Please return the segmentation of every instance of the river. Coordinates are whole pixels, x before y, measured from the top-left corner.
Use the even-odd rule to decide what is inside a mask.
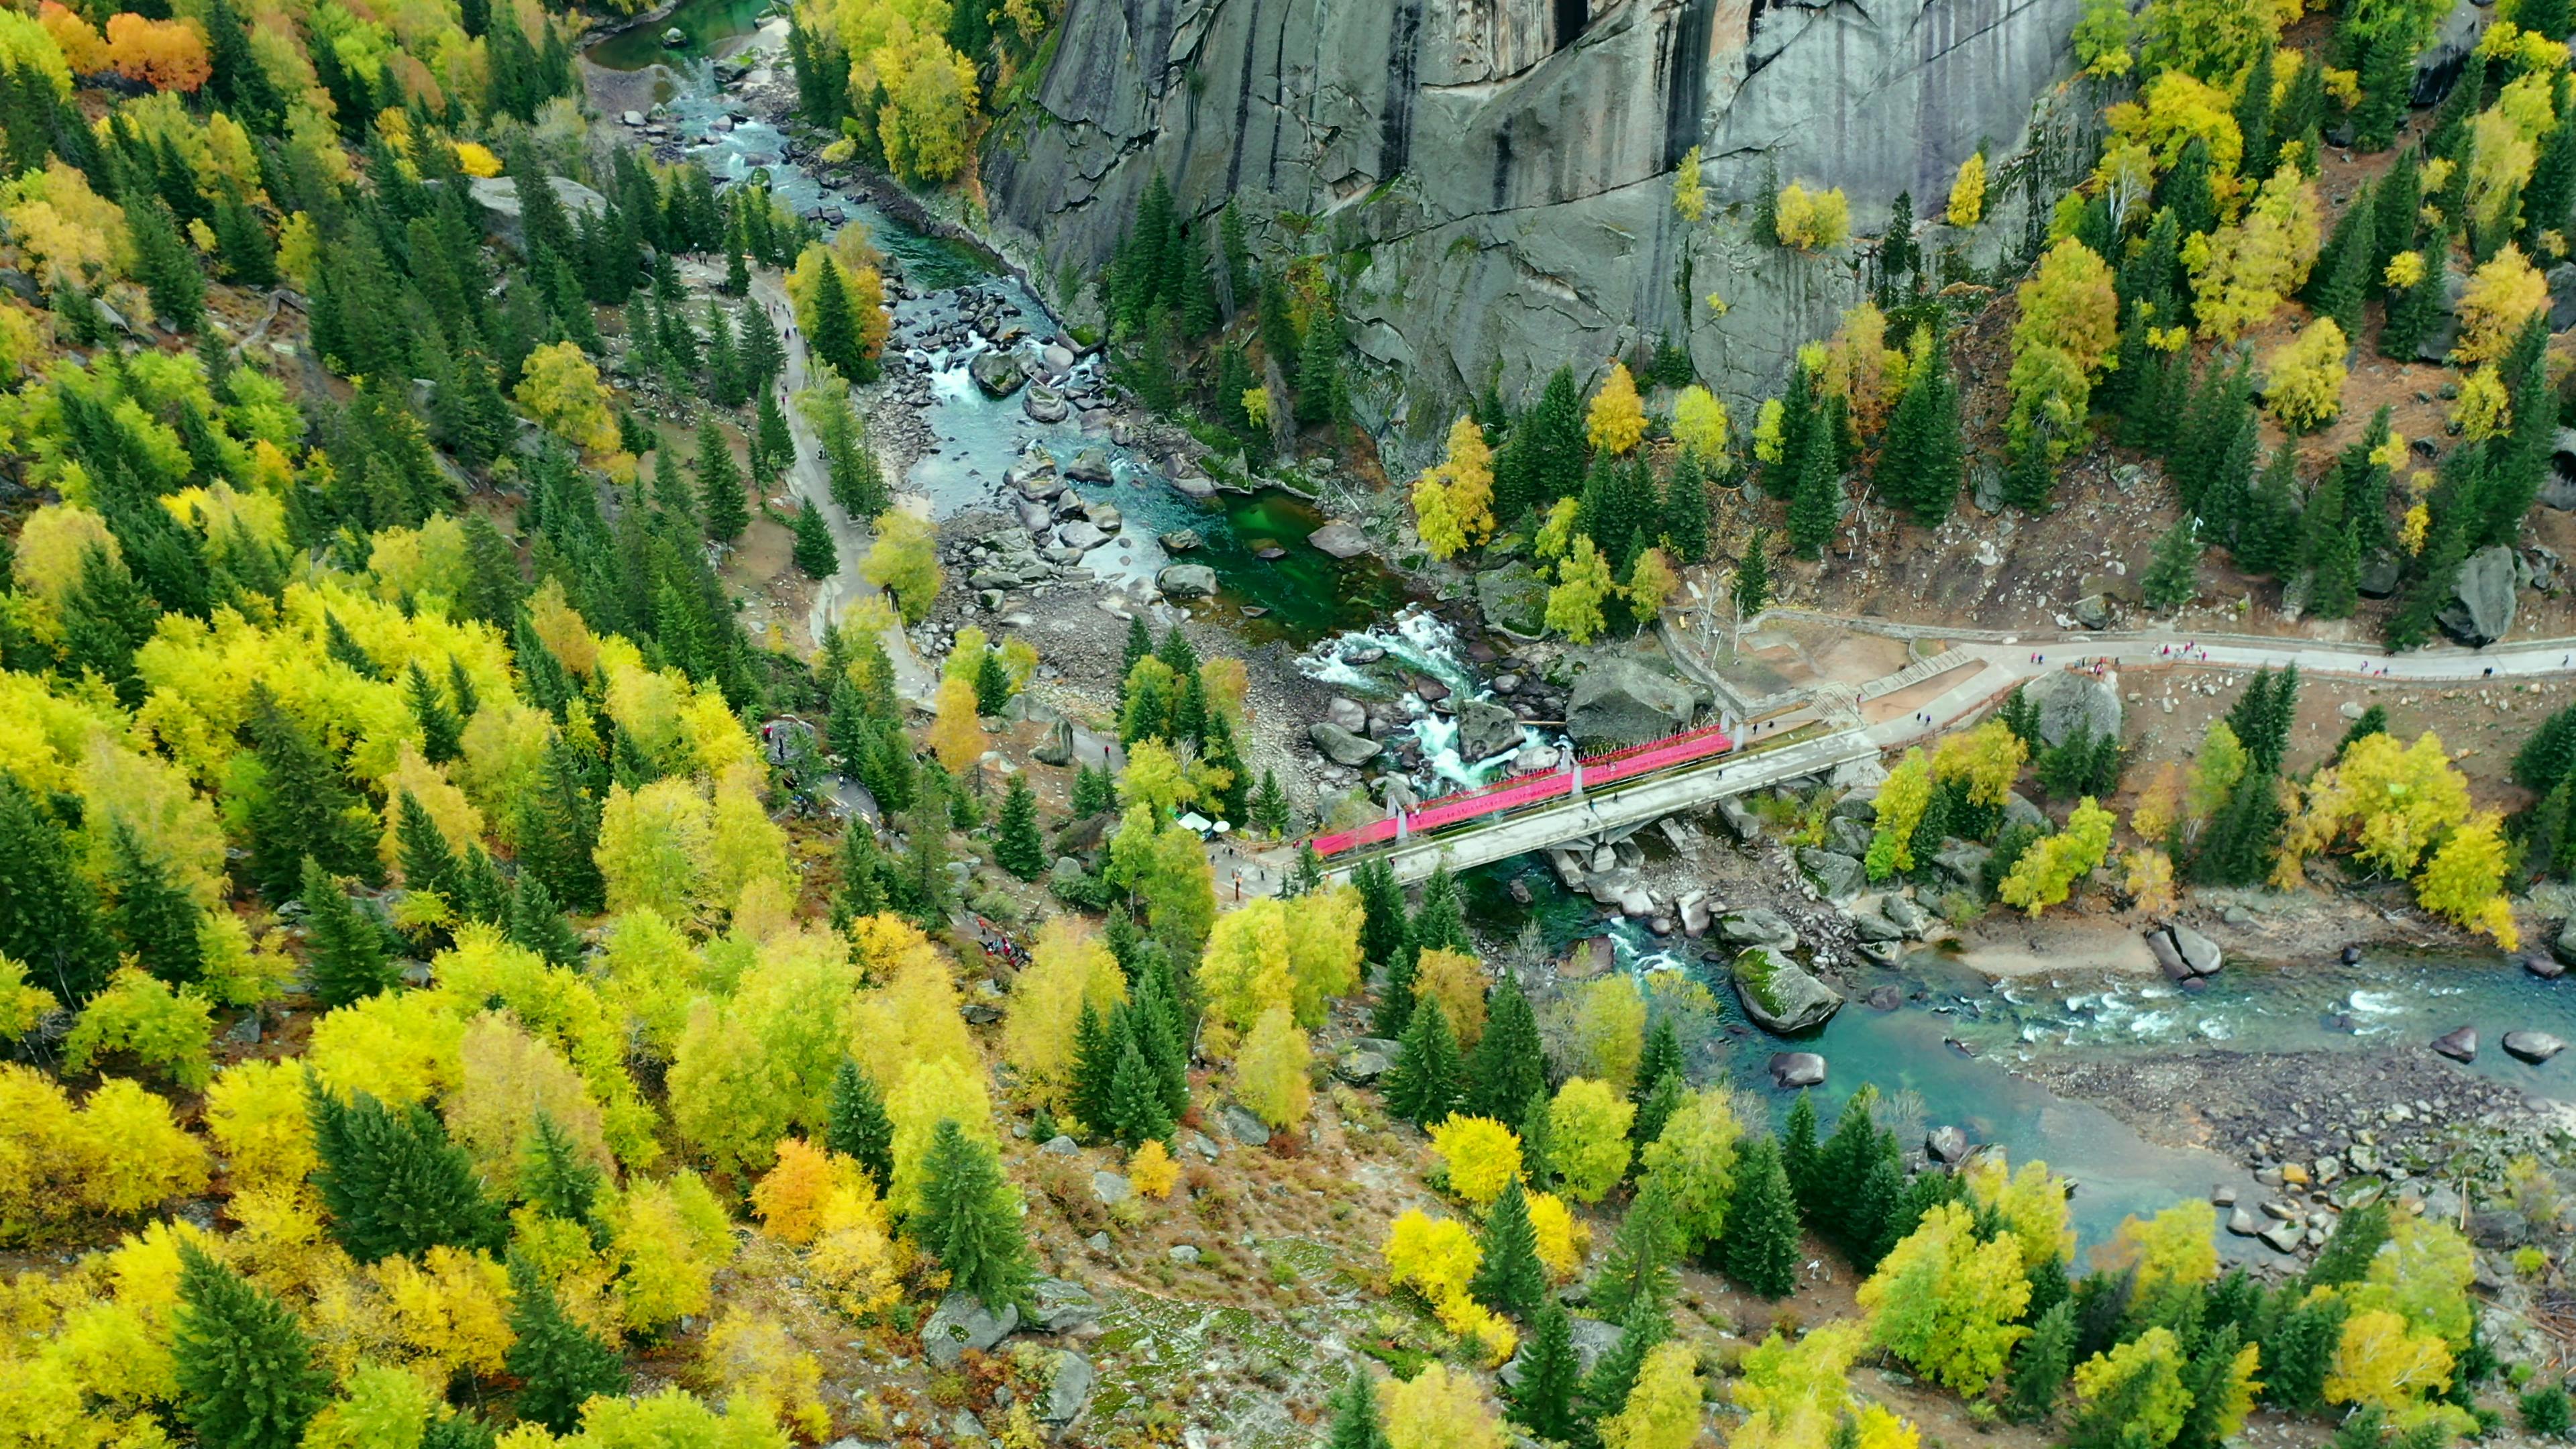
[[[2533,1068],[2493,1047],[2505,1029],[2530,1027],[2576,1041],[2576,983],[2540,982],[2498,960],[2368,955],[2358,964],[2269,969],[2236,965],[2191,993],[2160,980],[2080,970],[1995,982],[1937,953],[1920,953],[1887,977],[1905,987],[1904,1005],[1883,1013],[1854,1002],[1798,1047],[1824,1052],[1833,1065],[1819,1105],[1830,1114],[1863,1083],[1903,1099],[1914,1128],[1951,1123],[2022,1158],[2042,1158],[2081,1184],[2072,1209],[2081,1235],[2097,1242],[2122,1218],[2233,1183],[2249,1201],[2262,1192],[2237,1164],[2214,1153],[2152,1144],[2103,1108],[2057,1096],[2007,1068],[2059,1055],[2167,1052],[2198,1046],[2249,1052],[2366,1051],[2471,1024],[2489,1046],[2470,1069],[2542,1098],[2576,1102],[2576,1056]],[[1193,500],[1167,484],[1154,461],[1111,443],[1104,428],[1032,422],[1017,398],[988,398],[968,373],[981,339],[951,349],[906,348],[928,380],[931,446],[906,471],[904,487],[928,499],[935,517],[995,502],[1005,471],[1036,447],[1065,465],[1086,448],[1106,453],[1112,481],[1076,484],[1086,497],[1115,503],[1126,527],[1083,562],[1112,585],[1140,585],[1170,561],[1157,536],[1188,527],[1203,541],[1185,556],[1218,574],[1217,598],[1203,605],[1241,636],[1302,647],[1305,672],[1337,687],[1402,699],[1424,748],[1423,791],[1486,779],[1508,755],[1460,759],[1448,720],[1405,692],[1393,669],[1355,670],[1343,660],[1376,652],[1469,698],[1484,688],[1476,668],[1426,613],[1406,613],[1403,581],[1367,556],[1338,562],[1303,541],[1324,520],[1312,505],[1279,488]],[[784,22],[760,19],[770,0],[690,0],[666,19],[594,45],[588,58],[615,70],[671,65],[656,94],[693,155],[724,183],[765,176],[777,196],[802,213],[835,207],[898,265],[918,295],[895,305],[897,340],[942,330],[969,291],[1007,301],[1032,334],[1027,347],[1062,333],[1038,301],[973,247],[917,233],[862,198],[827,189],[788,159],[776,128],[736,117],[706,58],[777,41]],[[1717,963],[1564,892],[1537,856],[1472,871],[1462,881],[1476,927],[1502,941],[1533,920],[1553,956],[1588,935],[1611,934],[1622,970],[1687,972],[1710,986],[1719,1011],[1691,1046],[1696,1076],[1728,1079],[1785,1111],[1790,1097],[1770,1088],[1763,1064],[1782,1044],[1744,1021]],[[2231,1256],[2267,1257],[2250,1239],[2221,1238]],[[677,25],[687,43],[667,49],[659,37]]]

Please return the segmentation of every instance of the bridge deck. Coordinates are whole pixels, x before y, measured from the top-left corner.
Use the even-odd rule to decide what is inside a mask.
[[[1376,853],[1391,863],[1399,883],[1419,882],[1445,861],[1456,872],[1600,832],[1705,807],[1718,800],[1878,756],[1879,748],[1861,729],[1844,729],[1806,739],[1721,757],[1704,764],[1645,777],[1568,802],[1482,826],[1456,829],[1434,837],[1419,837]],[[1347,864],[1337,859],[1334,875],[1347,876]]]

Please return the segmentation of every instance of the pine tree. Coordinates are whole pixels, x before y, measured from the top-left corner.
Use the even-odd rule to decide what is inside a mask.
[[[2157,541],[2152,561],[2142,577],[2142,595],[2148,607],[2166,611],[2176,610],[2196,597],[2202,546],[2198,538],[2196,520],[2187,516],[2176,523]]]
[[[1508,1417],[1541,1441],[1563,1444],[1575,1443],[1578,1426],[1574,1403],[1581,1379],[1580,1361],[1573,1343],[1569,1318],[1562,1308],[1551,1302],[1540,1311],[1529,1346],[1522,1355],[1518,1382],[1505,1387]]]
[[[1688,1088],[1679,1072],[1669,1072],[1658,1078],[1655,1085],[1637,1105],[1632,1119],[1630,1136],[1639,1152],[1656,1141],[1685,1098]]]
[[[184,1237],[179,1242],[180,1282],[169,1355],[179,1416],[204,1449],[296,1449],[307,1424],[328,1400],[332,1380],[315,1361],[314,1349],[292,1310]]]
[[[1296,417],[1301,424],[1320,425],[1339,422],[1346,410],[1340,366],[1341,337],[1339,317],[1330,304],[1312,306],[1298,357],[1295,406]]]
[[[1618,1322],[1627,1318],[1640,1306],[1661,1314],[1667,1309],[1679,1283],[1673,1265],[1681,1249],[1666,1191],[1657,1179],[1650,1177],[1634,1197],[1616,1232],[1603,1265],[1592,1286],[1590,1303],[1601,1316]]]
[[[1158,948],[1139,958],[1132,1009],[1136,1042],[1155,1072],[1166,1115],[1177,1123],[1187,1115],[1191,1101],[1188,1071],[1190,1034],[1168,956]]]
[[[1259,787],[1252,793],[1248,803],[1249,818],[1256,828],[1275,839],[1287,835],[1290,825],[1290,807],[1286,796],[1276,779],[1275,770],[1264,767]]]
[[[542,1216],[589,1226],[603,1179],[600,1169],[584,1153],[579,1143],[549,1113],[539,1110],[531,1137],[521,1156],[519,1187],[521,1197]]]
[[[1817,1117],[1812,1094],[1803,1092],[1793,1104],[1784,1124],[1781,1140],[1781,1161],[1802,1220],[1815,1221],[1819,1211],[1817,1204],[1830,1188],[1819,1180],[1819,1150]]]
[[[388,956],[383,931],[355,903],[315,858],[305,857],[300,898],[304,907],[311,960],[310,971],[315,998],[327,1008],[344,1006],[399,985],[399,975]]]
[[[2382,355],[2402,361],[2415,361],[2421,343],[2438,322],[2444,309],[2442,270],[2437,257],[2428,257],[2424,275],[2411,287],[2389,290],[2385,319],[2377,342]]]
[[[2045,1420],[2055,1408],[2057,1397],[2070,1372],[2075,1335],[2074,1304],[2062,1300],[2039,1315],[2032,1333],[2017,1350],[2009,1377],[2008,1412],[2021,1423]]]
[[[575,912],[592,913],[605,908],[605,888],[594,855],[598,840],[602,806],[588,787],[593,761],[585,760],[579,747],[558,731],[548,742],[534,788],[520,798],[517,811],[517,862],[520,874],[540,878],[557,901]],[[530,656],[521,653],[523,669]]]
[[[1333,1420],[1326,1449],[1387,1449],[1388,1442],[1382,1427],[1374,1386],[1366,1368],[1354,1366],[1341,1388],[1332,1395]]]
[[[1667,1013],[1657,1016],[1649,1028],[1637,1070],[1636,1081],[1630,1092],[1631,1100],[1641,1104],[1650,1097],[1667,1076],[1683,1077],[1685,1064],[1673,1017]],[[1651,1137],[1641,1136],[1641,1140],[1652,1141]]]
[[[1548,1191],[1553,1187],[1556,1175],[1553,1165],[1551,1101],[1544,1083],[1533,1089],[1519,1112],[1517,1131],[1521,1142],[1523,1178],[1534,1191]]]
[[[1601,1355],[1579,1390],[1580,1413],[1597,1428],[1598,1421],[1623,1409],[1649,1351],[1670,1337],[1671,1327],[1667,1311],[1650,1301],[1639,1301],[1624,1315],[1620,1339]]]
[[[874,1085],[852,1060],[845,1058],[835,1072],[828,1104],[825,1138],[829,1150],[858,1162],[875,1181],[881,1193],[890,1183],[892,1166],[892,1125]]]
[[[514,1405],[520,1420],[540,1424],[556,1434],[569,1434],[579,1426],[581,1406],[595,1396],[623,1396],[629,1383],[624,1363],[614,1348],[563,1312],[552,1285],[514,1252],[509,1265],[512,1299],[510,1325],[513,1338],[504,1365],[522,1384]]]
[[[1536,1238],[1522,1184],[1516,1179],[1508,1183],[1489,1211],[1480,1238],[1483,1251],[1468,1290],[1477,1300],[1498,1311],[1524,1315],[1535,1311],[1546,1296],[1545,1275],[1536,1252]]]
[[[1465,1111],[1507,1122],[1532,1093],[1545,1086],[1545,1060],[1535,1017],[1514,970],[1504,969],[1489,994],[1486,1028],[1469,1058],[1467,1069],[1468,1088]]]
[[[1915,1225],[1903,1217],[1902,1207],[1907,1185],[1900,1152],[1891,1134],[1882,1134],[1879,1150],[1873,1154],[1864,1171],[1849,1214],[1847,1252],[1858,1271],[1872,1272],[1890,1249]]]
[[[1410,923],[1410,938],[1415,950],[1447,949],[1470,952],[1472,945],[1463,922],[1463,905],[1453,877],[1445,862],[1436,866],[1424,884],[1420,904]]]
[[[513,884],[503,918],[503,934],[507,940],[542,957],[552,965],[569,969],[580,964],[584,949],[579,935],[558,908],[550,891],[538,876],[524,873]]]
[[[1047,859],[1037,823],[1036,800],[1023,774],[1014,773],[1001,811],[994,858],[1005,869],[1024,881],[1033,881],[1047,869]]]
[[[1137,1038],[1133,1015],[1130,1011],[1104,1103],[1108,1134],[1130,1149],[1148,1140],[1160,1140],[1171,1136],[1174,1123],[1166,1107],[1161,1079]]]
[[[727,313],[710,298],[706,310],[706,342],[703,354],[708,376],[705,397],[719,407],[738,407],[749,398],[750,392],[741,365],[731,322]]]
[[[295,896],[303,880],[303,859],[309,853],[333,872],[371,880],[376,858],[370,814],[341,783],[337,764],[302,726],[284,711],[264,684],[254,683],[250,698],[250,727],[262,785],[249,805],[252,879],[271,902],[280,903]]]
[[[2202,884],[2242,886],[2260,882],[2268,873],[2285,816],[2277,799],[2278,778],[2249,767],[2203,832],[2191,868],[2191,878]]]
[[[976,690],[978,714],[988,717],[1000,715],[1012,696],[1012,687],[1008,671],[1002,662],[999,651],[987,649],[980,658],[973,682]]]
[[[204,275],[169,209],[158,200],[144,199],[126,207],[127,230],[135,253],[134,276],[146,286],[156,318],[175,332],[194,333],[203,325]]]
[[[837,549],[829,526],[818,507],[808,505],[797,514],[793,523],[792,561],[800,571],[813,578],[820,579],[832,577],[840,571]]]
[[[1767,1136],[1748,1143],[1738,1154],[1735,1189],[1727,1214],[1721,1253],[1726,1274],[1749,1291],[1770,1300],[1795,1292],[1801,1249],[1799,1215],[1783,1165],[1780,1144]]]
[[[793,433],[782,409],[777,392],[764,388],[759,393],[754,439],[759,459],[759,478],[764,483],[774,483],[781,473],[793,468],[797,462]]]
[[[441,1121],[423,1105],[392,1112],[371,1095],[360,1091],[347,1105],[308,1076],[307,1097],[315,1150],[321,1162],[313,1181],[332,1220],[333,1235],[351,1255],[364,1263],[442,1245],[491,1250],[506,1238],[506,1223],[482,1192],[478,1174],[464,1149],[450,1143]]]
[[[1457,1106],[1461,1068],[1455,1038],[1436,997],[1417,1002],[1401,1039],[1403,1049],[1387,1080],[1386,1099],[1389,1110],[1420,1127],[1444,1120]]]
[[[742,479],[715,418],[711,413],[702,420],[698,429],[696,470],[702,516],[709,538],[727,543],[741,536],[750,521]]]
[[[991,1146],[968,1137],[954,1120],[940,1121],[925,1161],[922,1206],[911,1226],[916,1238],[950,1274],[951,1290],[971,1294],[990,1309],[1022,1300],[1033,1275],[1016,1201]]]
[[[186,891],[172,881],[159,856],[146,849],[126,820],[116,818],[110,831],[111,859],[108,882],[115,901],[107,919],[119,940],[148,974],[174,987],[193,985],[203,973],[203,950],[198,933],[200,911]],[[5,867],[0,867],[0,884],[6,884]]]
[[[1391,867],[1384,859],[1373,857],[1355,866],[1350,881],[1360,896],[1364,914],[1359,937],[1363,960],[1381,966],[1389,963],[1403,946],[1406,923],[1405,906],[1400,886],[1396,884]]]
[[[840,862],[840,878],[832,903],[832,917],[838,928],[846,928],[847,923],[885,911],[888,905],[884,881],[886,864],[874,838],[874,828],[862,817],[852,819],[845,831]]]
[[[461,755],[462,722],[448,705],[417,660],[407,668],[406,694],[409,711],[422,730],[422,754],[431,764],[445,764]]]
[[[2249,573],[2277,575],[2294,561],[2298,551],[2299,490],[2296,446],[2285,439],[2256,481],[2237,531],[2235,554],[2238,563]]]
[[[2232,1322],[2217,1325],[2184,1359],[2181,1378],[2190,1401],[2181,1428],[2172,1442],[2176,1449],[2215,1449],[2230,1432],[2225,1420],[2229,1413],[2230,1390],[2237,1370],[2236,1358],[2244,1336],[2240,1326]]]
[[[1410,923],[1399,926],[1401,943],[1396,949],[1380,974],[1378,996],[1371,1027],[1377,1037],[1402,1040],[1407,1034],[1417,1010],[1414,990],[1417,972],[1417,954],[1411,939]]]
[[[1796,474],[1795,491],[1789,506],[1788,531],[1793,547],[1802,558],[1819,559],[1842,515],[1842,499],[1834,428],[1830,420],[1830,409],[1819,409],[1819,420],[1807,429]]]

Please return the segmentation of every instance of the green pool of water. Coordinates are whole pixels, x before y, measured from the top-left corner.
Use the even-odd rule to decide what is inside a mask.
[[[594,63],[609,70],[636,71],[658,63],[703,60],[721,43],[752,33],[775,0],[686,0],[666,18],[630,28],[591,47],[586,56]],[[686,39],[682,45],[665,45],[662,34],[673,27],[682,31]]]

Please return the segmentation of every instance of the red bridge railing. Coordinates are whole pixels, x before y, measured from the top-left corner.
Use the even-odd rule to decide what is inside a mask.
[[[1311,843],[1318,855],[1327,858],[1343,852],[1478,819],[1491,819],[1573,795],[1577,769],[1586,792],[1683,765],[1698,763],[1733,750],[1735,743],[1723,726],[1710,726],[1581,759],[1577,765],[1510,779],[1444,797],[1402,814],[1401,823],[1393,816],[1346,831],[1314,836]]]

